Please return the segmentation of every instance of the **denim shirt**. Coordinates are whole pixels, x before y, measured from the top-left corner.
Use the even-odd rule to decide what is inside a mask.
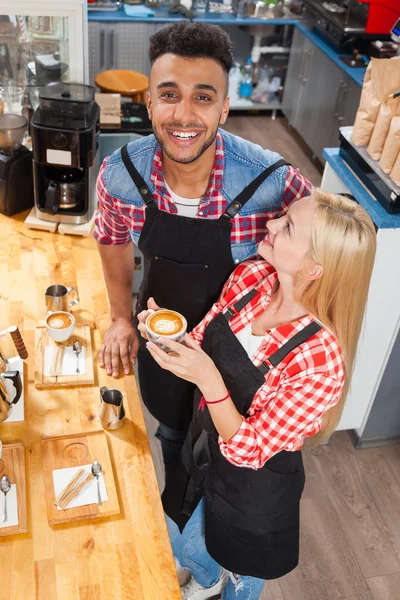
[[[220,129],[224,147],[224,162],[223,183],[221,194],[227,207],[243,189],[263,171],[282,157],[278,154],[270,151]],[[265,217],[264,223],[270,218],[283,214],[289,205],[296,197],[296,191],[286,189],[286,180],[288,173],[288,166],[283,166],[272,173],[260,186],[234,219],[241,217],[240,222],[241,231],[254,227],[249,219],[250,226],[246,224],[246,217],[257,214]],[[123,163],[119,148],[108,160],[103,174],[103,178],[108,194],[121,204],[139,208],[143,206],[143,200]],[[128,144],[128,153],[134,165],[144,179],[153,194],[155,187],[151,179],[153,157],[158,143],[153,134]],[[250,239],[246,234],[246,241],[232,241],[232,256],[236,264],[255,256],[258,243],[263,236],[258,229],[252,229]],[[137,246],[140,234],[130,230],[131,239]],[[304,180],[299,176],[302,181],[300,187],[304,191]],[[123,212],[129,210],[127,206],[122,209]]]

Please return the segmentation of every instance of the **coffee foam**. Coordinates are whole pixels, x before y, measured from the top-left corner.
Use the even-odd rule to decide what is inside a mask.
[[[53,314],[47,319],[47,323],[51,328],[56,329],[65,329],[69,327],[72,323],[72,319],[69,315],[65,314]]]
[[[179,333],[183,327],[183,323],[180,317],[172,313],[166,313],[156,312],[149,321],[149,327],[155,334],[168,336],[169,335],[173,335]]]

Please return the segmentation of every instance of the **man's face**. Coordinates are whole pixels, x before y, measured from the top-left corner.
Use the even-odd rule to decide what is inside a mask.
[[[171,160],[181,163],[191,163],[198,159],[214,142],[219,124],[225,123],[229,109],[229,100],[226,96],[227,76],[221,65],[212,59],[204,58],[189,59],[167,53],[156,60],[151,70],[149,90],[146,101],[149,117],[152,122],[154,134],[163,151]]]

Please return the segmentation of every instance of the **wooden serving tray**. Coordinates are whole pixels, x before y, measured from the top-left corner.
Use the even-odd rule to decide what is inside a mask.
[[[95,431],[86,433],[52,437],[42,437],[41,442],[47,512],[49,525],[53,525],[94,518],[115,515],[120,513],[120,509],[108,446],[107,437],[103,431]],[[94,504],[63,510],[58,510],[54,503],[56,499],[54,490],[52,474],[53,470],[83,465],[91,463],[97,459],[101,464],[105,483],[109,500],[100,505]]]
[[[12,484],[16,484],[17,488],[18,516],[19,524],[15,526],[0,528],[0,536],[7,536],[16,534],[20,534],[28,532],[26,485],[25,454],[24,444],[21,442],[12,444],[3,444],[2,460],[0,458],[0,478],[4,475],[8,475]],[[1,500],[3,501],[4,497],[1,493]]]
[[[94,383],[93,360],[91,338],[91,334],[89,325],[76,326],[72,335],[66,342],[58,343],[54,342],[47,334],[46,327],[43,325],[37,327],[35,333],[35,388],[89,385]],[[85,348],[85,360],[86,374],[69,375],[47,376],[44,375],[44,354],[46,346],[72,346],[75,341],[79,341],[81,346]]]

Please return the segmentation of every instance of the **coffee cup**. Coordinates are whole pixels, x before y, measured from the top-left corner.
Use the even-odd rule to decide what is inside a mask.
[[[159,309],[148,316],[145,323],[145,326],[148,339],[155,343],[161,348],[167,351],[171,350],[161,342],[164,338],[178,342],[182,342],[187,330],[187,322],[184,316],[176,311],[165,309]]]
[[[54,341],[59,342],[63,342],[69,339],[73,332],[75,324],[75,319],[72,314],[64,311],[57,311],[48,314],[45,321],[47,333]]]

